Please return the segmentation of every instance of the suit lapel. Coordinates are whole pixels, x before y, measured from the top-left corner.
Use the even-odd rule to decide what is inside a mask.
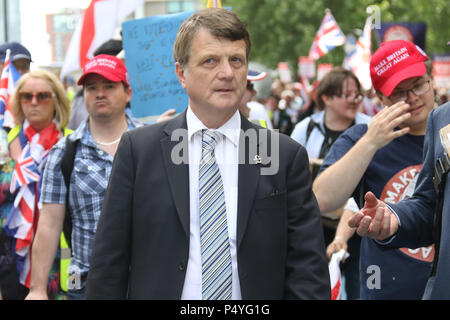
[[[186,110],[173,120],[169,120],[164,130],[167,136],[160,140],[161,148],[165,163],[166,172],[177,212],[180,222],[187,237],[189,237],[190,214],[189,183],[189,168],[188,161],[178,164],[172,161],[172,153],[175,148],[182,148],[186,152],[188,149],[186,114]],[[243,137],[241,135],[240,140],[240,146],[246,146],[239,149],[240,159],[245,159],[244,163],[239,163],[238,168],[238,197],[237,220],[237,245],[239,246],[244,236],[259,180],[260,174],[260,167],[253,162],[255,155],[258,148],[250,148],[242,141]],[[258,131],[258,127],[252,125],[248,120],[241,116],[241,127],[244,133],[249,129]],[[185,129],[186,135],[179,140],[173,141],[170,138],[176,129]],[[185,159],[188,159],[188,154],[184,154]],[[257,135],[259,142],[259,133]],[[183,143],[182,147],[179,143]],[[243,157],[241,153],[245,153]]]
[[[189,212],[190,208],[189,193],[189,180],[188,149],[188,141],[186,115],[186,111],[185,111],[174,119],[168,121],[166,128],[164,130],[167,136],[160,140],[162,153],[164,158],[167,176],[172,193],[172,198],[174,201],[175,205],[181,224],[186,235],[189,239],[189,234],[190,216]],[[186,161],[178,164],[173,161],[172,157],[173,150],[175,151],[174,155],[179,157],[178,151],[182,149],[184,153],[183,156]],[[174,141],[171,140],[172,135],[176,129],[184,129],[184,134],[178,139]],[[180,136],[174,133],[174,137],[179,137]]]
[[[237,246],[239,247],[244,235],[247,225],[250,213],[253,206],[255,193],[258,185],[260,174],[260,167],[254,163],[253,160],[256,154],[255,152],[259,148],[249,148],[247,144],[243,141],[243,137],[241,134],[239,145],[240,146],[239,151],[240,155],[239,159],[245,159],[244,163],[239,163],[238,176],[238,198],[237,221]],[[257,127],[250,124],[250,122],[241,115],[241,127],[244,133],[249,129],[258,131]],[[241,157],[244,152],[245,158]],[[258,140],[259,142],[259,134],[257,134]]]

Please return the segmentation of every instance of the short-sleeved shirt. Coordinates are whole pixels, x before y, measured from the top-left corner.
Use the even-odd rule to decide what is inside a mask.
[[[67,190],[61,170],[61,163],[64,153],[67,138],[72,141],[79,140],[77,146],[73,169],[70,181],[69,204],[71,208],[72,226],[72,256],[70,266],[75,267],[82,273],[86,273],[89,268],[89,260],[106,189],[112,167],[113,157],[98,147],[88,129],[88,120],[84,120],[73,134],[59,141],[52,149],[49,154],[43,178],[41,196],[41,203],[65,204]],[[142,125],[136,120],[127,116],[128,131]]]
[[[361,299],[421,299],[430,271],[434,251],[432,247],[415,249],[390,249],[380,246],[373,240],[364,236],[361,243],[360,258],[360,289]],[[394,140],[390,143],[377,151],[364,174],[362,178],[363,188],[357,188],[352,195],[357,200],[368,191],[372,191],[378,198],[386,202],[397,202],[404,198],[412,195],[417,178],[422,166],[422,159],[424,136],[416,136],[407,134]],[[320,171],[322,171],[340,159],[366,133],[368,128],[366,124],[359,124],[345,131],[332,146],[324,161]]]

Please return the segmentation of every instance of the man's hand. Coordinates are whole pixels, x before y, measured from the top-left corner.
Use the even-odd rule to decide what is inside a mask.
[[[169,109],[167,110],[159,116],[156,122],[159,123],[164,121],[169,120],[176,114],[176,110],[174,109]]]
[[[383,201],[378,200],[372,192],[367,192],[365,196],[365,202],[364,207],[351,218],[348,223],[349,227],[356,228],[358,235],[365,236],[378,240],[384,240],[392,236],[397,232],[399,224],[398,220],[395,214],[387,207]]]
[[[388,107],[385,107],[381,110],[373,117],[368,126],[368,130],[364,136],[365,142],[374,146],[377,150],[391,142],[392,140],[401,136],[409,132],[409,127],[403,127],[402,129],[394,130],[412,115],[408,112],[410,106],[402,101]]]

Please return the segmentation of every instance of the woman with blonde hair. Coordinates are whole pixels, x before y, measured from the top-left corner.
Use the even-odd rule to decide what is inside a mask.
[[[11,295],[5,292],[4,281],[0,279],[3,298],[23,299],[26,295],[29,287],[30,273],[30,252],[39,217],[40,180],[43,173],[47,156],[50,150],[60,138],[70,133],[66,128],[70,114],[70,101],[60,80],[51,72],[44,70],[35,70],[23,75],[19,80],[10,102],[16,125],[8,134],[10,156],[15,163],[10,184],[10,191],[14,199],[14,203],[3,228],[10,241],[17,270],[15,282],[17,286]],[[60,289],[53,284],[54,293],[49,295],[54,297]],[[59,285],[57,274],[55,282]]]

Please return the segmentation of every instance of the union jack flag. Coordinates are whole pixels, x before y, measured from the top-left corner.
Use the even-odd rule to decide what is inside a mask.
[[[13,194],[18,188],[24,185],[34,182],[38,181],[40,175],[38,171],[37,167],[33,158],[30,151],[30,146],[28,143],[23,150],[17,161],[15,165],[15,170],[11,180],[10,189]]]
[[[15,201],[4,227],[7,234],[14,238],[15,243],[14,247],[16,256],[16,262],[19,273],[19,279],[22,284],[29,288],[30,281],[31,259],[31,246],[36,231],[39,215],[38,203],[40,196],[39,180],[48,154],[52,146],[57,142],[59,134],[55,122],[46,128],[38,132],[33,129],[27,120],[25,120],[19,134],[22,150],[16,162],[10,186],[11,193],[15,194]]]
[[[336,21],[328,9],[320,26],[310,50],[309,57],[315,60],[319,59],[321,57],[336,47],[345,44],[345,36],[338,26]]]
[[[0,82],[0,127],[4,127],[13,128],[15,124],[13,115],[9,105],[9,97],[14,93],[15,84],[21,75],[10,61],[10,51],[11,50],[7,49],[4,65],[1,75]]]

